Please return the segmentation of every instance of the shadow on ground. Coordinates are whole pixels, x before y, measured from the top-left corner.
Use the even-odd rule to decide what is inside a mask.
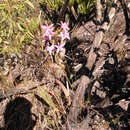
[[[36,123],[36,117],[33,113],[31,113],[32,104],[26,99],[22,97],[18,97],[8,103],[5,110],[4,116],[4,120],[5,124],[4,128],[0,128],[0,130],[33,130],[34,127]],[[32,116],[34,116],[35,118],[33,121]]]

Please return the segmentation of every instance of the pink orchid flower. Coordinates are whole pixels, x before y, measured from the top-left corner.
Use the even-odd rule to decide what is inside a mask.
[[[70,39],[69,32],[64,32],[64,37],[69,40]]]
[[[62,51],[64,51],[64,45],[63,44],[59,44],[59,42],[57,46],[56,44],[56,50],[57,48],[56,52],[58,53]]]
[[[56,47],[52,44],[51,46],[47,46],[46,50],[48,51],[51,56],[53,52],[55,48]]]
[[[60,32],[60,34],[58,35],[61,39],[62,43],[65,39],[70,39],[69,34],[68,32]]]
[[[68,32],[69,29],[68,24],[69,23],[65,23],[64,21],[64,24],[61,20],[61,28],[62,28],[64,32]]]
[[[52,40],[53,35],[55,34],[53,24],[49,25],[48,26],[48,22],[45,22],[45,25],[41,26],[43,32],[43,36],[44,40]]]

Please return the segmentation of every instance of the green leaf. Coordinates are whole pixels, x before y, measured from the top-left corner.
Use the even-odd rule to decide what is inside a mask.
[[[24,2],[30,6],[30,7],[34,9],[34,5],[28,0],[27,0]]]
[[[75,0],[69,0],[69,5],[72,6],[73,5]]]
[[[83,2],[81,0],[77,0],[77,3],[80,4]]]
[[[20,39],[20,44],[22,44],[25,38],[24,34]]]
[[[0,44],[2,42],[2,38],[0,36]]]
[[[32,18],[29,23],[27,27],[27,31],[28,29],[33,35],[35,33],[38,27],[39,23],[37,18]]]
[[[34,36],[28,29],[27,34],[27,36],[31,37],[29,38],[34,38]]]
[[[21,23],[17,23],[17,24],[19,31],[24,31],[24,28],[19,24]]]
[[[48,90],[43,87],[44,88],[40,88],[39,86],[38,91],[38,93],[41,98],[52,108],[55,109],[55,106],[51,97],[48,93]]]
[[[6,5],[7,4],[0,4],[0,10],[5,9]]]

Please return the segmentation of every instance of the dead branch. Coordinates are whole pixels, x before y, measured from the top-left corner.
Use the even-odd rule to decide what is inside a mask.
[[[79,124],[77,121],[78,114],[79,114],[83,106],[84,102],[84,97],[86,90],[88,87],[90,83],[90,79],[88,77],[84,76],[82,76],[80,80],[80,82],[77,89],[73,100],[72,105],[70,109],[70,110],[67,120],[67,125],[69,130],[73,130],[72,129],[76,130],[80,130],[80,129],[82,130],[82,125],[81,127],[82,122]],[[85,126],[86,130],[87,128],[87,123]]]
[[[104,34],[104,32],[108,30],[112,21],[114,16],[115,16],[115,9],[116,8],[112,7],[108,15],[109,17],[110,22],[109,24],[106,22],[104,22],[102,26],[97,26],[97,29],[93,43],[89,53],[88,60],[86,66],[89,70],[91,70],[95,63],[97,56],[96,52],[95,54],[96,50],[98,50],[100,47],[100,45],[102,41]],[[97,16],[97,22],[101,17],[101,9],[100,11],[101,7],[101,3],[99,1],[101,0],[98,0],[97,3],[97,13],[98,11]],[[115,4],[117,0],[115,0],[114,2]]]
[[[127,2],[129,1],[125,0],[120,0],[120,2],[122,6],[125,18],[126,26],[126,34],[129,35],[130,35],[130,6],[129,8],[130,4],[130,3],[128,4]]]
[[[100,22],[101,22],[102,16],[102,12],[101,11],[102,7],[101,2],[100,0],[97,0],[96,8],[97,10],[97,21]]]

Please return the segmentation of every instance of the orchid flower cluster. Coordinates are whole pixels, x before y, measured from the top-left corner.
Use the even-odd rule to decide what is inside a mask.
[[[70,39],[69,34],[69,29],[68,24],[64,22],[60,22],[59,26],[60,24],[60,27],[56,29],[55,29],[53,24],[50,24],[49,26],[48,22],[46,22],[44,23],[46,24],[41,26],[42,32],[42,39],[46,46],[46,50],[50,55],[61,52],[62,51],[64,51],[64,47],[66,40],[69,40]]]

